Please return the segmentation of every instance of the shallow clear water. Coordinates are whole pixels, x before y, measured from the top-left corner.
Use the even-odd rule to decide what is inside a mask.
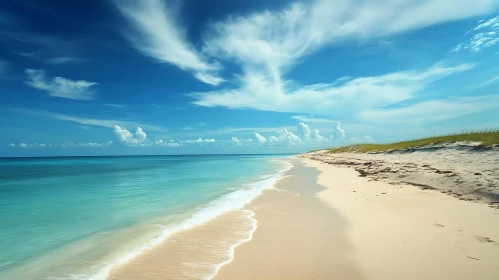
[[[221,155],[217,156],[167,156],[48,158],[0,159],[0,259],[0,279],[7,277],[23,277],[23,279],[103,279],[96,276],[105,267],[117,262],[123,262],[137,254],[144,244],[154,245],[153,238],[159,242],[177,228],[185,228],[239,206],[259,193],[263,184],[268,184],[268,178],[283,168],[283,163],[274,156]]]

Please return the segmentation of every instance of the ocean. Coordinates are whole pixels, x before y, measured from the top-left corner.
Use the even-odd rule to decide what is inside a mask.
[[[224,213],[241,208],[275,183],[292,165],[282,156],[255,155],[195,155],[187,156],[76,157],[46,158],[16,158],[0,159],[0,279],[45,280],[105,280],[113,266],[126,263],[143,252],[160,244],[172,234],[204,223]]]

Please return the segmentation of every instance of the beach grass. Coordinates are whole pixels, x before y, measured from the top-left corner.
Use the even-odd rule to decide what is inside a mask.
[[[481,147],[490,147],[494,145],[499,145],[499,129],[489,129],[491,130],[465,132],[425,138],[400,142],[384,144],[358,144],[335,148],[327,149],[329,153],[355,152],[359,153],[378,152],[397,150],[420,147],[429,145],[462,142],[479,142]]]

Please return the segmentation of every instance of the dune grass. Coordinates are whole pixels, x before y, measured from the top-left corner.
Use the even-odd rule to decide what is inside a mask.
[[[438,144],[460,142],[479,142],[481,147],[489,147],[493,145],[499,145],[499,129],[490,129],[492,130],[476,131],[452,134],[407,141],[384,144],[363,144],[353,145],[336,148],[328,149],[329,153],[356,152],[362,153],[373,152],[378,152],[396,150],[425,146],[434,144]]]

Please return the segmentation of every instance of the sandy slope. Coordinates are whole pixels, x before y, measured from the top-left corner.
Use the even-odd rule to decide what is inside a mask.
[[[318,152],[304,155],[304,157],[339,166],[351,167],[358,171],[360,175],[375,180],[379,180],[394,184],[409,184],[421,187],[425,189],[435,189],[459,198],[465,200],[487,203],[494,207],[499,208],[499,150],[477,151],[470,149],[461,149],[452,147],[434,150],[430,149],[422,149],[413,151],[371,154],[361,153],[350,153],[330,154],[323,152]]]
[[[368,178],[360,177],[358,172],[351,168],[339,167],[305,159],[301,162],[295,162],[296,167],[291,170],[288,177],[277,184],[278,191],[268,191],[248,206],[255,211],[258,225],[252,240],[235,249],[234,261],[221,268],[214,280],[245,279],[308,279],[333,279],[354,280],[367,279],[382,280],[391,279],[426,280],[457,279],[499,279],[499,242],[499,212],[482,204],[463,201],[441,193],[410,186],[396,186],[382,182],[370,182]]]

